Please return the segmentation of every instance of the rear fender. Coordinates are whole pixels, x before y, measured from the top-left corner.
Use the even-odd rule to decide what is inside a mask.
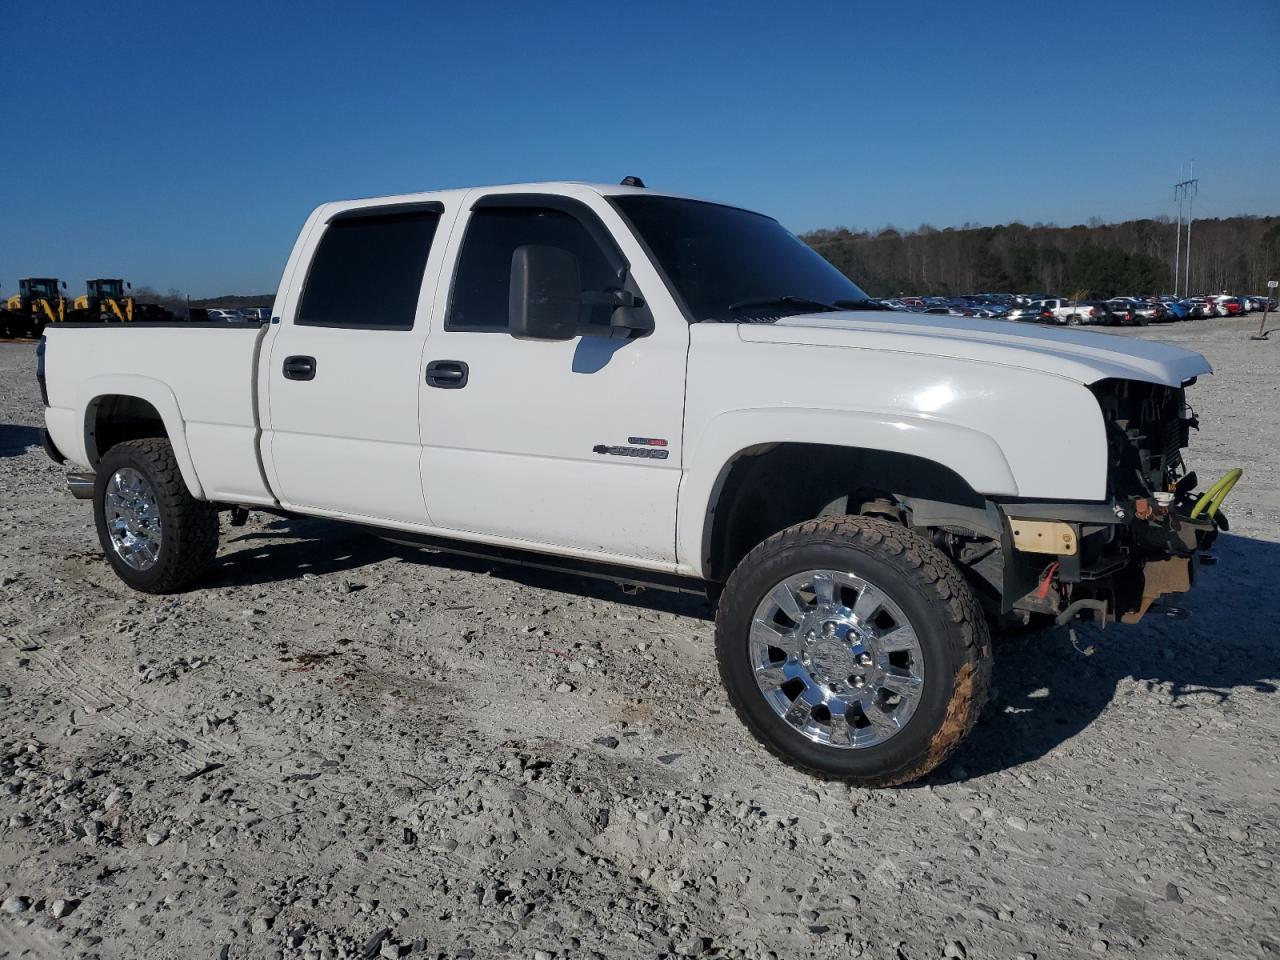
[[[103,451],[98,450],[93,432],[98,399],[114,395],[137,398],[150,404],[159,414],[172,447],[183,479],[194,498],[204,500],[205,495],[189,451],[184,421],[177,399],[168,385],[159,380],[135,375],[106,375],[89,379],[82,384],[77,399],[76,409],[84,412],[82,450],[67,452],[71,460],[82,460],[96,468]],[[80,458],[72,454],[84,454]]]

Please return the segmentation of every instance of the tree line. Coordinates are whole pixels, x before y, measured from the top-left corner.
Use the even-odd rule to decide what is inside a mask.
[[[1051,224],[983,226],[937,229],[928,225],[905,231],[890,227],[874,232],[841,228],[816,230],[801,237],[872,296],[923,295],[954,295],[984,292],[1041,292],[1101,298],[1123,295],[1150,295],[1172,293],[1177,229],[1170,218],[1145,219],[1105,225],[1095,218],[1087,225],[1064,227]],[[1280,217],[1241,216],[1193,222],[1190,294],[1218,293],[1253,294],[1265,292],[1266,282],[1280,272]]]
[[[272,305],[275,297],[274,293],[255,295],[226,295],[208,298],[191,299],[181,290],[172,288],[163,293],[149,286],[137,286],[130,292],[137,302],[158,304],[178,317],[186,317],[189,308],[234,308],[256,306],[268,307]]]
[[[1174,222],[1168,218],[1145,219],[1105,225],[1095,218],[1088,224],[1061,228],[1053,224],[974,226],[938,229],[925,224],[913,230],[855,231],[847,228],[821,229],[802,235],[802,239],[873,296],[922,295],[954,295],[984,292],[1044,292],[1071,296],[1104,298],[1123,295],[1153,295],[1173,292],[1173,265],[1176,246]],[[1229,218],[1196,220],[1192,227],[1191,293],[1257,294],[1266,292],[1266,281],[1280,273],[1280,217],[1237,216]],[[140,302],[159,303],[181,317],[187,313],[187,295],[173,288],[164,293],[142,286],[132,292]],[[248,296],[230,295],[190,300],[190,307],[266,306],[273,302],[274,293]]]

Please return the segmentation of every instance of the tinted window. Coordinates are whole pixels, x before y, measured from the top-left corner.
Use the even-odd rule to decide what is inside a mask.
[[[578,258],[582,289],[588,292],[618,289],[618,278],[603,250],[583,225],[573,215],[557,210],[533,207],[496,207],[477,209],[472,213],[455,276],[446,330],[506,330],[508,326],[510,275],[512,257],[517,247],[524,245],[544,245],[566,250]],[[582,304],[579,324],[608,324],[614,307],[604,304]]]
[[[363,328],[412,329],[425,266],[439,218],[438,210],[345,216],[329,224],[312,260],[297,317],[297,324]]]
[[[781,297],[803,298],[841,306],[867,299],[867,295],[826,260],[771,218],[744,210],[703,202],[653,196],[630,195],[611,198],[652,251],[668,278],[686,302],[694,320],[729,319],[746,315],[779,313],[779,306],[729,308],[737,303]],[[804,307],[796,307],[792,313],[808,312]]]

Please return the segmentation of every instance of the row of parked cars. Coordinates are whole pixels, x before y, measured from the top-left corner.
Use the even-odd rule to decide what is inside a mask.
[[[235,323],[265,323],[270,321],[272,307],[243,307],[234,309],[226,308],[191,308],[189,318],[193,321],[205,321]]]
[[[879,301],[889,309],[919,313],[1015,320],[1056,324],[1136,325],[1183,320],[1234,316],[1265,309],[1276,310],[1276,299],[1263,296],[1210,295],[1188,298],[1168,296],[1076,300],[1044,293],[1022,294],[987,293],[956,297],[900,297]]]

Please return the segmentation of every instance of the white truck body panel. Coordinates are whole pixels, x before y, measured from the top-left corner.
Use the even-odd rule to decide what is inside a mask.
[[[978,318],[930,316],[927,321],[916,314],[845,312],[788,317],[767,325],[743,325],[742,338],[762,342],[786,342],[836,346],[852,346],[881,351],[920,354],[1023,369],[1049,374],[1086,385],[1108,378],[1140,380],[1175,387],[1196,376],[1213,372],[1202,355],[1158,341],[1123,338],[1108,334]]]
[[[525,547],[574,549],[602,559],[634,558],[672,568],[675,562],[675,512],[682,465],[681,440],[689,328],[648,258],[617,215],[595,190],[571,185],[558,192],[585,203],[609,229],[656,315],[664,319],[650,336],[628,341],[581,337],[562,342],[525,342],[500,333],[443,329],[449,298],[448,284],[439,285],[423,361],[450,359],[468,363],[472,375],[465,390],[435,390],[419,383],[423,483],[433,525],[452,534],[498,536]],[[666,459],[635,460],[599,454],[596,446],[625,445],[631,436],[666,440]],[[444,274],[453,275],[473,201],[488,193],[531,192],[526,186],[472,191],[450,236]]]
[[[259,387],[264,397],[262,455],[273,489],[283,506],[293,510],[349,517],[372,523],[394,521],[417,527],[431,527],[420,480],[421,439],[416,411],[423,369],[421,358],[449,225],[464,192],[456,191],[431,198],[446,206],[424,273],[413,330],[368,330],[294,325],[301,291],[312,256],[330,218],[348,209],[390,205],[378,202],[329,204],[317,209],[303,229],[283,276],[259,374]],[[297,353],[316,357],[317,378],[304,383],[283,378],[284,358]]]
[[[1109,377],[1177,386],[1211,369],[1201,356],[1158,343],[1035,326],[953,317],[850,311],[787,316],[770,323],[689,323],[645,249],[606,198],[635,189],[552,182],[324,204],[307,219],[285,269],[270,326],[236,330],[189,327],[48,330],[48,430],[70,461],[90,469],[99,457],[88,432],[96,397],[117,394],[145,399],[159,410],[191,492],[199,498],[236,504],[265,505],[385,527],[702,576],[714,499],[734,458],[787,442],[850,446],[917,455],[949,467],[981,495],[1043,499],[1100,500],[1106,497],[1107,446],[1100,408],[1086,386]],[[505,333],[445,330],[451,283],[475,199],[501,192],[554,194],[583,202],[600,219],[624,255],[655,321],[652,333],[628,341],[581,337],[559,342],[518,341]],[[426,202],[443,204],[410,331],[295,326],[297,306],[311,261],[330,217],[354,209]],[[471,378],[464,390],[432,389],[423,380],[427,362],[443,359],[467,362]],[[606,456],[596,448],[629,444],[632,437],[666,441],[665,460]],[[292,354],[316,357],[317,377],[305,383],[283,378],[283,360]]]
[[[98,457],[91,431],[91,412],[98,397],[114,395],[137,397],[152,404],[161,415],[189,489],[199,498],[271,506],[276,502],[264,481],[258,458],[257,394],[254,386],[259,344],[265,328],[200,328],[168,325],[154,328],[115,326],[92,329],[61,330],[54,325],[45,331],[50,367],[55,372],[48,382],[50,404],[45,421],[55,444],[73,464],[90,469]]]

